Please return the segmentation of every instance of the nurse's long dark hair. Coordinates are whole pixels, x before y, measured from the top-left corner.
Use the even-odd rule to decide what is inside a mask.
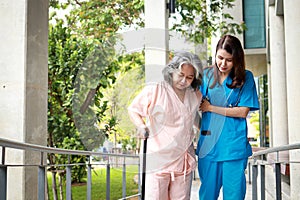
[[[219,41],[216,48],[216,54],[214,55],[217,55],[217,51],[220,49],[224,49],[225,50],[230,54],[232,55],[233,63],[233,67],[229,75],[232,79],[233,80],[231,84],[226,86],[230,88],[238,88],[242,86],[244,84],[246,75],[245,70],[245,64],[244,51],[241,44],[239,39],[233,36],[229,35],[224,35]],[[213,88],[215,86],[219,79],[219,69],[216,62],[216,57],[215,60],[215,64],[213,65],[214,73],[214,80],[209,88]]]

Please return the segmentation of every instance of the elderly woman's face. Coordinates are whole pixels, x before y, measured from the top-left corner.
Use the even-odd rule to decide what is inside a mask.
[[[193,81],[195,76],[194,67],[190,64],[182,64],[181,69],[181,71],[179,67],[178,71],[173,73],[173,87],[177,87],[175,88],[182,90],[180,89],[185,89],[191,85],[192,81]]]

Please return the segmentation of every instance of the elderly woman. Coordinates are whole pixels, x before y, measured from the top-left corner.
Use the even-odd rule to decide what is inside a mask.
[[[148,145],[147,149],[146,184],[146,191],[145,195],[146,199],[156,199],[160,200],[165,199],[187,200],[190,199],[190,186],[192,178],[192,172],[196,166],[196,162],[192,143],[194,136],[193,125],[199,124],[195,121],[201,101],[202,95],[198,89],[202,81],[202,65],[198,56],[188,52],[177,52],[170,62],[163,70],[164,81],[157,83],[148,84],[135,98],[128,109],[130,117],[132,121],[142,133],[149,131]]]

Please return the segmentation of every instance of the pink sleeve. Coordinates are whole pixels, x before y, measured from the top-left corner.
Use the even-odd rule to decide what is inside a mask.
[[[196,91],[196,95],[198,99],[198,101],[199,99],[201,103],[202,97],[203,97],[201,92],[198,90]]]
[[[144,122],[142,118],[144,118],[148,115],[149,111],[149,107],[151,104],[152,89],[148,86],[147,88],[147,86],[137,95],[129,106],[128,109],[129,116],[130,116],[133,123],[137,126],[144,126]]]

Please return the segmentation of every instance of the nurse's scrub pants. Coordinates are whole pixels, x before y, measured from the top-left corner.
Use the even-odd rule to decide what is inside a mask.
[[[217,200],[220,192],[221,187],[223,186],[223,200],[242,200],[245,198],[246,190],[246,184],[245,171],[247,164],[248,159],[232,160],[219,162],[211,161],[205,158],[198,159],[198,168],[201,184],[199,192],[199,196],[200,200]]]

